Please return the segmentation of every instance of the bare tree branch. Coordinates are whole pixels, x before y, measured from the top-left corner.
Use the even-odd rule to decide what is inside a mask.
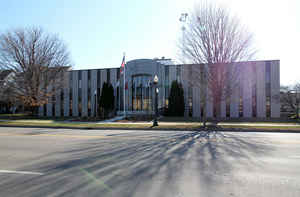
[[[280,88],[281,93],[280,100],[282,109],[283,107],[282,111],[293,111],[294,115],[295,113],[297,117],[299,117],[300,107],[300,83],[297,83],[291,86],[281,86]]]
[[[45,33],[42,29],[33,27],[33,28],[14,29],[0,35],[0,68],[3,70],[10,70],[13,74],[13,79],[9,84],[11,89],[13,89],[14,96],[26,106],[34,107],[36,108],[47,103],[49,99],[54,95],[56,91],[63,87],[65,80],[63,77],[65,72],[69,69],[71,65],[68,50],[62,41],[55,35]]]
[[[196,66],[192,66],[193,71],[193,75],[188,77],[187,78],[192,85],[198,87],[204,86],[208,87],[209,91],[200,93],[203,97],[207,96],[213,100],[215,104],[220,105],[220,102],[230,96],[235,85],[238,84],[240,69],[241,69],[235,62],[249,60],[253,57],[256,51],[252,46],[253,42],[253,36],[240,22],[237,17],[231,16],[228,10],[223,7],[206,3],[199,6],[191,14],[187,23],[187,28],[185,28],[184,39],[180,40],[179,48],[182,53],[182,58],[184,63],[190,63],[195,65],[199,65],[203,69],[197,69]],[[201,76],[205,77],[205,81],[201,80]],[[220,106],[216,109],[220,111]],[[202,102],[202,106],[206,105]],[[185,73],[188,75],[188,71]],[[204,101],[205,99],[200,99]]]

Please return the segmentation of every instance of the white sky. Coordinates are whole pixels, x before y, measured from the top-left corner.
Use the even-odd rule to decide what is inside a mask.
[[[255,40],[255,45],[258,50],[257,57],[258,60],[280,60],[281,84],[292,84],[296,82],[300,82],[300,61],[297,60],[300,55],[300,0],[213,0],[226,6],[236,15],[241,18],[242,22],[249,27],[250,31],[254,32]],[[194,3],[200,1],[191,0],[189,1],[178,1],[181,8],[182,12],[187,12],[196,4]]]

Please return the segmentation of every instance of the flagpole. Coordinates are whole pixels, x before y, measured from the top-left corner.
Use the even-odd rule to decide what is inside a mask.
[[[119,77],[119,81],[117,82],[119,82],[118,87],[118,96],[119,94],[118,103],[118,110],[121,111],[121,80]],[[121,78],[121,73],[120,76]]]
[[[124,99],[123,98],[124,102],[124,106],[123,104],[124,114],[125,118],[126,116],[126,108],[125,110],[126,106],[125,104],[126,104],[125,100],[126,96],[125,88],[126,88],[125,80],[126,72],[126,65],[125,65],[124,66],[124,93],[123,91],[124,97],[123,95]],[[125,56],[125,51],[123,54],[124,58]],[[125,64],[125,61],[124,63]]]

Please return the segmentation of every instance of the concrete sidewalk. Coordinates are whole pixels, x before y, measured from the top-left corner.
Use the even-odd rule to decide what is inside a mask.
[[[218,126],[271,126],[288,127],[290,126],[295,127],[300,126],[300,124],[296,123],[254,123],[256,122],[250,123],[234,123],[236,122],[230,123],[225,122],[221,122],[216,124]],[[152,124],[153,122],[154,121],[149,121],[129,122],[131,121],[125,122],[115,122],[104,121],[96,123],[99,124],[108,124],[106,123],[113,124]],[[158,121],[159,125],[191,125],[200,124],[200,122],[172,122]],[[211,124],[209,121],[208,124]]]
[[[116,117],[106,120],[101,121],[95,124],[98,124],[109,123],[114,122],[120,120],[122,120],[126,117],[124,116],[116,116]]]
[[[30,122],[39,123],[37,122],[46,123],[50,123],[54,121],[58,123],[63,123],[84,124],[116,124],[114,125],[131,124],[139,125],[146,124],[151,124],[154,122],[152,121],[138,121],[116,122],[116,121],[124,119],[124,117],[123,116],[119,116],[114,118],[102,121],[97,122],[81,121],[73,121],[67,120],[63,121],[49,120],[18,120],[0,119],[0,122],[14,121],[19,122]],[[273,127],[271,126],[280,127],[296,127],[300,126],[300,123],[269,123],[257,122],[259,123],[253,122],[220,122],[216,124],[216,126],[254,126]],[[159,125],[193,125],[198,124],[203,122],[174,122],[158,121]],[[208,122],[208,124],[215,125],[215,124],[210,123],[212,122]]]

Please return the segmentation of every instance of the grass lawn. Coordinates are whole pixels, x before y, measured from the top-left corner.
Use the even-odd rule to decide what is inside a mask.
[[[223,119],[219,122],[222,123],[278,123],[291,124],[296,123],[300,124],[300,120],[293,119],[271,118],[273,119],[255,118],[231,118],[229,119]],[[200,118],[188,117],[163,117],[159,119],[162,122],[199,122],[201,121]],[[215,121],[209,118],[208,117],[208,121],[213,121],[211,122]]]
[[[144,123],[138,124],[124,123],[120,124],[112,123],[106,123],[102,124],[90,123],[64,122],[60,122],[48,120],[9,120],[7,121],[0,121],[0,126],[17,126],[22,127],[22,126],[49,127],[58,127],[73,128],[98,129],[96,128],[103,129],[105,128],[109,129],[113,129],[111,128],[118,129],[196,129],[200,127],[200,124],[198,123],[180,125],[174,124],[175,125],[169,124],[166,125],[162,124],[157,127],[152,128],[152,123]]]
[[[28,114],[22,113],[18,113],[16,114],[0,114],[0,121],[3,120],[31,120],[29,121],[36,120],[44,120],[61,121],[69,120],[72,121],[91,121],[89,122],[96,121],[100,121],[104,119],[92,117],[55,117],[39,116],[35,116]]]
[[[4,126],[33,127],[50,127],[57,128],[55,127],[66,128],[99,129],[169,129],[188,130],[192,130],[199,129],[202,125],[199,119],[195,118],[173,117],[163,117],[159,119],[159,126],[152,128],[152,123],[141,120],[135,121],[131,119],[113,123],[106,123],[96,124],[95,119],[91,119],[92,121],[86,119],[63,118],[59,118],[43,117],[41,118],[37,117],[29,116],[25,114],[0,114],[0,126]],[[257,130],[274,131],[300,131],[300,123],[294,120],[292,121],[285,121],[279,120],[271,122],[271,120],[265,121],[254,121],[228,120],[226,121],[218,122],[218,128],[223,129],[229,130],[231,129],[235,130],[240,129]],[[212,124],[211,129],[216,128]],[[208,122],[208,126],[212,123]]]
[[[0,126],[7,126],[30,127],[30,126],[37,127],[41,127],[58,128],[56,127],[63,128],[67,128],[90,129],[164,129],[187,130],[193,130],[198,129],[203,125],[197,122],[191,123],[185,123],[183,124],[177,123],[171,124],[173,123],[164,124],[163,122],[159,122],[159,126],[152,128],[152,123],[138,123],[140,124],[126,123],[119,124],[113,123],[106,123],[102,124],[90,123],[68,122],[62,122],[51,120],[9,120],[5,121],[0,121]],[[256,130],[275,131],[273,130],[280,131],[300,131],[300,125],[278,125],[274,126],[270,125],[271,126],[249,125],[239,125],[232,124],[228,125],[221,125],[217,128],[228,130],[232,129],[235,130],[239,129]]]

